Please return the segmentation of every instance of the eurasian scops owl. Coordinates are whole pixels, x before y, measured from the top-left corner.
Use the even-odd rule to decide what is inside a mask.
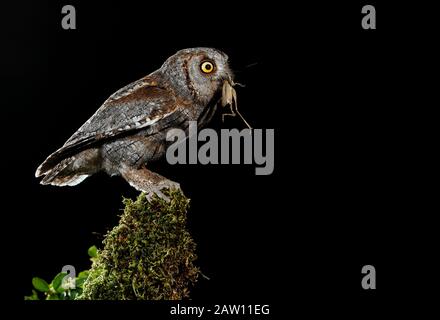
[[[218,100],[227,101],[232,97],[224,97],[224,92],[230,92],[233,84],[233,76],[228,64],[228,56],[221,51],[210,48],[192,48],[179,51],[165,61],[161,68],[119,90],[109,97],[90,119],[73,134],[62,147],[49,156],[37,169],[36,177],[44,176],[40,183],[61,186],[75,186],[91,175],[101,170],[112,176],[120,175],[133,187],[150,195],[154,193],[164,196],[160,191],[164,188],[179,188],[178,184],[162,176],[147,169],[147,164],[165,155],[167,145],[166,136],[167,130],[173,128],[187,129],[190,121],[197,121],[199,128],[212,119]]]

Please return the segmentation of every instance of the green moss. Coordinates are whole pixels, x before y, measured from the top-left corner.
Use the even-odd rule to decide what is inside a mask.
[[[157,197],[153,198],[151,203],[147,201],[145,194],[141,194],[136,201],[124,199],[125,208],[118,225],[108,232],[103,242],[104,248],[100,250],[94,260],[88,277],[83,286],[83,293],[76,299],[135,300],[152,300],[163,299],[172,300],[186,298],[189,294],[189,289],[197,280],[200,271],[194,264],[196,257],[195,251],[196,245],[186,228],[186,217],[189,201],[180,191],[171,191],[166,193],[172,201],[167,202]]]

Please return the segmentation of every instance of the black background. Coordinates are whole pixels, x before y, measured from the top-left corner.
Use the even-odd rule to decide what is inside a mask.
[[[94,244],[99,246],[103,234],[117,223],[122,196],[134,198],[138,193],[123,180],[99,174],[72,188],[41,186],[34,177],[36,167],[66,140],[100,105],[112,92],[158,68],[167,57],[186,47],[209,46],[228,53],[237,81],[247,85],[238,91],[240,109],[254,128],[275,128],[275,170],[271,176],[254,176],[254,166],[214,166],[188,165],[170,166],[164,160],[154,164],[152,169],[180,183],[186,195],[193,200],[189,214],[189,228],[197,244],[198,264],[210,280],[201,279],[192,292],[193,302],[270,303],[276,315],[304,307],[311,313],[355,306],[364,311],[388,304],[390,298],[400,295],[413,281],[404,280],[405,272],[425,262],[429,233],[420,233],[419,221],[413,218],[424,213],[417,193],[423,185],[414,181],[424,168],[415,168],[413,147],[419,121],[412,103],[423,104],[423,96],[415,93],[414,82],[422,79],[408,76],[425,60],[416,48],[422,49],[420,33],[408,27],[408,13],[404,7],[371,3],[314,3],[305,4],[210,2],[193,2],[174,4],[170,2],[41,2],[17,4],[10,12],[18,13],[3,30],[8,43],[3,69],[8,85],[2,110],[7,120],[2,122],[8,155],[3,157],[6,178],[4,234],[9,274],[17,273],[8,295],[18,302],[31,291],[32,276],[49,279],[68,263],[80,270],[88,268],[87,248]],[[377,272],[377,291],[366,291],[361,288],[361,267],[367,264],[375,265]],[[63,4],[74,4],[77,12],[77,30],[63,30],[60,25]],[[376,4],[378,30],[363,30],[361,9],[364,4]],[[211,127],[243,127],[240,122],[230,119],[224,124],[216,117]],[[147,314],[153,305],[138,308]],[[307,309],[310,304],[327,307]]]

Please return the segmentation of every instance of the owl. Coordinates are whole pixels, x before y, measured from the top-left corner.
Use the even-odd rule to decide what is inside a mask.
[[[156,194],[166,199],[162,189],[180,188],[178,184],[148,169],[148,164],[164,156],[169,142],[165,139],[168,129],[177,128],[187,131],[190,121],[197,121],[198,127],[204,127],[212,118],[218,105],[232,105],[236,98],[232,73],[228,64],[228,56],[219,50],[211,48],[192,48],[181,50],[167,59],[161,67],[143,78],[124,87],[111,95],[95,113],[67,140],[63,146],[49,156],[36,170],[36,177],[42,177],[41,184],[60,186],[75,186],[94,174],[102,170],[111,176],[122,176],[131,186],[150,195]]]

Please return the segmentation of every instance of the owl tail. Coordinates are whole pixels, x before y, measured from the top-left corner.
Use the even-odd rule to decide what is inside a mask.
[[[63,160],[45,173],[43,178],[40,183],[44,185],[49,185],[47,184],[58,186],[74,186],[80,183],[88,177],[89,177],[89,174],[81,173],[73,171],[73,164],[76,159],[74,156]]]

